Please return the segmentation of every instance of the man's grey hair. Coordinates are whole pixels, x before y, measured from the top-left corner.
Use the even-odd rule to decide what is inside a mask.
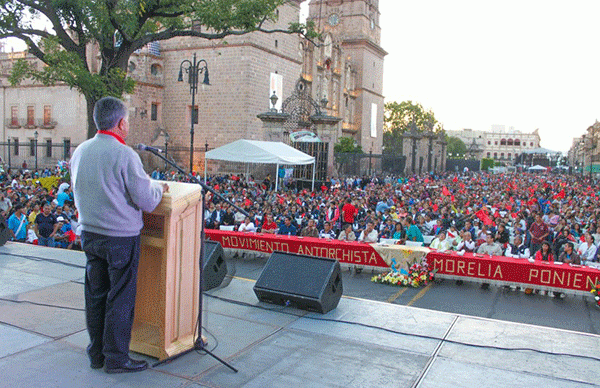
[[[121,100],[113,97],[104,97],[97,101],[94,108],[93,117],[95,123],[98,130],[108,130],[115,127],[118,124],[120,120],[126,118],[128,114],[127,108]]]

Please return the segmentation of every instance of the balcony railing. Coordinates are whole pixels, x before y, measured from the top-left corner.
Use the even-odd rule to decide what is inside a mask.
[[[5,128],[16,129],[20,128],[31,129],[39,128],[44,129],[52,129],[56,127],[57,123],[56,121],[40,119],[31,120],[20,118],[15,119],[11,118],[5,118]]]

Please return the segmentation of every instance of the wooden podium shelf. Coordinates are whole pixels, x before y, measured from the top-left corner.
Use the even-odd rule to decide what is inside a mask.
[[[195,326],[198,313],[200,235],[202,210],[201,187],[195,184],[172,182],[168,182],[169,192],[164,194],[162,201],[152,213],[144,213],[144,228],[141,234],[141,251],[138,275],[135,315],[130,349],[140,353],[163,359],[193,347],[195,339]]]

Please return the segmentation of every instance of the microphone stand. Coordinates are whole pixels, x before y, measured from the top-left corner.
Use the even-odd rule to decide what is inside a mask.
[[[202,338],[202,321],[203,299],[203,285],[204,287],[203,269],[205,238],[205,234],[204,209],[201,210],[201,225],[199,271],[200,278],[198,303],[199,305],[197,321],[198,336],[194,343],[193,347],[189,349],[153,364],[153,367],[169,362],[193,351],[203,351],[230,369],[237,373],[238,370],[214,354],[206,348],[207,343]],[[174,162],[165,157],[155,150],[146,148],[145,150],[150,152],[164,161],[181,173],[188,176],[194,183],[199,184],[202,188],[202,202],[204,207],[206,192],[208,191],[225,202],[229,204],[245,216],[249,216],[249,214],[218,193],[195,176],[185,171]]]

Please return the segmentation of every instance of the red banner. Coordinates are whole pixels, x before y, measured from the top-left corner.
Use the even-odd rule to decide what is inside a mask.
[[[207,229],[205,231],[207,238],[220,243],[224,248],[250,250],[267,253],[277,251],[286,252],[309,256],[337,259],[341,264],[390,268],[370,244],[357,242],[348,242],[315,238],[290,236],[257,233],[245,233]]]
[[[532,263],[527,260],[493,256],[487,256],[481,257],[468,253],[463,256],[434,252],[430,252],[427,257],[429,265],[438,270],[437,274],[455,277],[476,278],[509,283],[518,283],[549,288],[566,289],[589,292],[600,279],[600,271],[593,268],[536,261]]]

